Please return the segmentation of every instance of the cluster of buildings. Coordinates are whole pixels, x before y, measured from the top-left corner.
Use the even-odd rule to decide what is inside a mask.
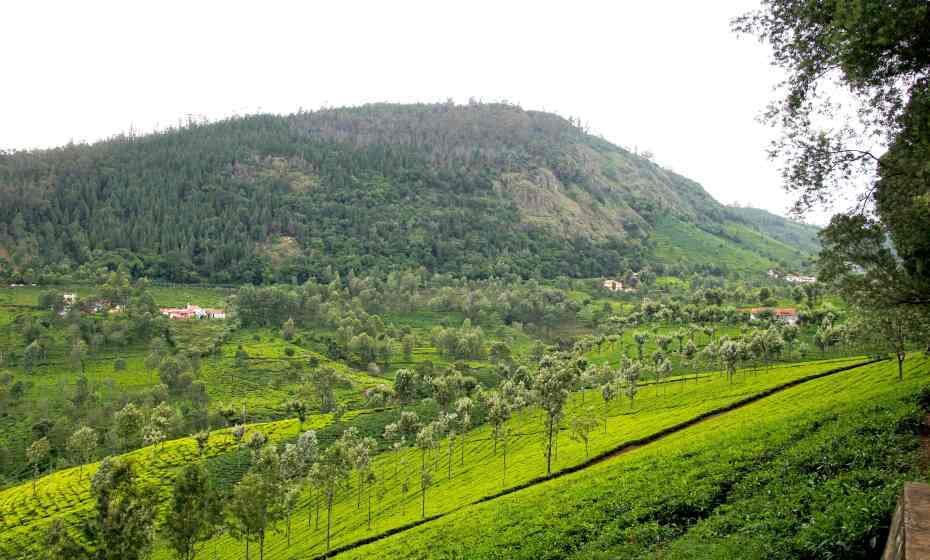
[[[93,300],[91,299],[79,301],[75,293],[66,293],[62,295],[63,308],[58,315],[65,316],[70,309],[76,305],[80,305],[80,311],[87,313],[98,313],[102,311],[106,311],[111,314],[117,314],[123,311],[122,305],[114,305],[108,300]]]
[[[162,315],[166,316],[170,319],[176,320],[199,319],[226,319],[226,314],[224,309],[214,308],[204,308],[194,305],[188,304],[183,308],[159,308]]]
[[[775,319],[783,323],[791,325],[797,324],[799,320],[799,316],[795,308],[781,308],[759,307],[749,308],[750,320],[759,320],[764,312],[770,312]]]
[[[783,276],[777,271],[771,268],[768,272],[768,276],[771,278],[781,278],[787,282],[795,284],[807,284],[816,283],[817,279],[815,276],[809,276],[797,274],[787,274]]]
[[[602,283],[602,287],[610,291],[615,292],[630,293],[636,290],[632,287],[628,286],[624,286],[623,282],[618,280],[612,279],[605,279]]]
[[[161,314],[171,319],[177,320],[196,319],[226,319],[226,313],[224,309],[216,308],[204,308],[196,305],[188,304],[183,308],[159,308]],[[122,306],[113,304],[107,300],[79,300],[76,293],[66,293],[62,295],[63,305],[60,315],[64,316],[74,305],[79,305],[82,312],[89,313],[97,313],[105,310],[112,315],[123,311]]]

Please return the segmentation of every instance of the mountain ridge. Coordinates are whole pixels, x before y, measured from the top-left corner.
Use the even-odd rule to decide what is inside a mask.
[[[726,244],[740,245],[740,235],[727,235],[734,223],[751,226],[767,239],[789,243],[751,224],[760,218],[721,205],[695,182],[593,135],[560,116],[502,104],[376,104],[285,115],[251,115],[136,137],[119,136],[103,142],[0,155],[0,272],[9,277],[44,274],[79,275],[100,268],[127,267],[133,274],[180,282],[259,282],[319,279],[352,270],[385,273],[392,269],[417,267],[474,278],[511,275],[526,277],[600,276],[648,266],[654,261],[652,241],[657,225],[671,219],[695,225]],[[765,256],[767,264],[799,269],[812,252],[810,239],[768,216],[769,229],[789,231],[801,241],[796,264]]]

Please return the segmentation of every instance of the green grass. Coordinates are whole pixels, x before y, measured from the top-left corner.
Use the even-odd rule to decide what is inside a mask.
[[[710,263],[730,272],[751,272],[764,274],[766,270],[777,265],[772,259],[764,257],[727,239],[716,236],[702,230],[691,224],[682,222],[670,217],[658,221],[652,239],[655,244],[654,257],[657,261],[667,265],[695,266]]]
[[[482,504],[466,507],[445,517],[345,553],[339,558],[525,558],[534,560],[572,558],[763,558],[768,559],[877,557],[901,482],[921,476],[916,470],[917,427],[921,414],[912,397],[926,381],[930,361],[923,357],[909,358],[905,382],[897,382],[895,363],[884,362],[802,384],[581,471]]]
[[[592,433],[589,445],[592,456],[627,442],[641,438],[789,381],[856,361],[844,360],[830,362],[774,367],[770,371],[740,374],[735,383],[730,384],[719,374],[697,380],[643,388],[633,409],[627,400],[619,398],[608,408],[607,429],[599,428]],[[502,452],[495,453],[489,427],[480,427],[468,433],[464,465],[460,464],[460,449],[455,450],[451,481],[448,477],[448,443],[444,440],[430,460],[435,463],[434,482],[427,492],[427,515],[446,513],[469,503],[525,483],[545,474],[545,462],[542,453],[542,418],[537,410],[526,410],[511,419],[511,427],[517,435],[510,440],[506,481],[502,475]],[[419,470],[420,451],[406,450],[397,455],[391,453],[379,455],[373,464],[383,490],[383,497],[374,499],[374,518],[371,531],[367,527],[367,510],[356,506],[356,487],[350,487],[340,496],[335,507],[334,546],[340,546],[420,520]],[[293,546],[288,550],[283,535],[271,534],[266,543],[266,553],[272,558],[302,558],[323,552],[325,532],[307,527],[306,523],[294,523]],[[558,452],[553,468],[557,470],[580,464],[587,458],[583,444],[571,441],[564,430],[558,439]],[[224,559],[241,556],[243,545],[224,535],[206,548]],[[593,390],[583,396],[574,394],[567,410],[569,415],[583,407],[594,406],[597,411],[604,410],[603,403]],[[296,519],[305,519],[309,502],[305,500],[298,511]],[[405,497],[401,491],[401,482],[405,477],[410,480],[410,491]]]
[[[729,237],[739,240],[739,246],[774,261],[782,263],[798,263],[803,262],[806,253],[794,246],[793,246],[764,235],[742,224],[730,222],[724,225],[724,230]]]

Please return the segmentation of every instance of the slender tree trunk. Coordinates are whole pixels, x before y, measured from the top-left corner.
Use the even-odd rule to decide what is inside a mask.
[[[553,422],[551,416],[549,419],[548,434],[547,457],[547,475],[551,474],[551,466],[553,447]]]
[[[287,519],[286,531],[287,539],[287,547],[290,548],[291,544],[291,514],[292,513],[288,512]]]
[[[426,450],[424,449],[421,456],[421,517],[425,518],[425,506],[426,488],[423,477],[426,471]]]
[[[326,540],[326,553],[328,554],[330,550],[331,540],[332,512],[333,507],[334,491],[330,490],[327,497],[327,517]]]
[[[507,437],[505,433],[504,437],[503,448],[503,482],[502,486],[506,486],[507,461]]]
[[[899,380],[903,380],[903,364],[905,360],[906,355],[904,350],[898,350],[897,354],[898,366]]]
[[[371,504],[371,498],[370,491],[367,497],[368,503],[368,529],[371,530],[372,513]]]
[[[465,435],[464,433],[459,437],[461,437],[460,448],[460,465],[464,467],[465,455]]]
[[[260,560],[263,560],[264,538],[264,531],[261,531],[259,534],[260,556]]]
[[[453,455],[454,449],[452,443],[454,436],[450,438],[448,444],[449,461],[448,464],[448,479],[452,479],[452,473]]]
[[[246,560],[250,560],[250,551],[249,547],[250,543],[248,534],[246,534]]]

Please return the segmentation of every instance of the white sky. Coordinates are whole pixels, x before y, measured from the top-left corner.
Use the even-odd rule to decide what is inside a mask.
[[[0,149],[22,149],[101,139],[133,127],[138,131],[163,128],[190,114],[212,119],[259,111],[279,113],[380,101],[507,100],[528,109],[541,109],[581,118],[595,132],[620,145],[653,151],[659,163],[698,181],[721,202],[749,204],[783,214],[791,202],[764,151],[773,132],[754,120],[769,100],[779,73],[768,64],[768,48],[751,38],[737,38],[729,29],[729,19],[757,6],[757,0],[657,1],[485,2],[328,1],[258,2],[85,2],[22,1],[0,5]]]

